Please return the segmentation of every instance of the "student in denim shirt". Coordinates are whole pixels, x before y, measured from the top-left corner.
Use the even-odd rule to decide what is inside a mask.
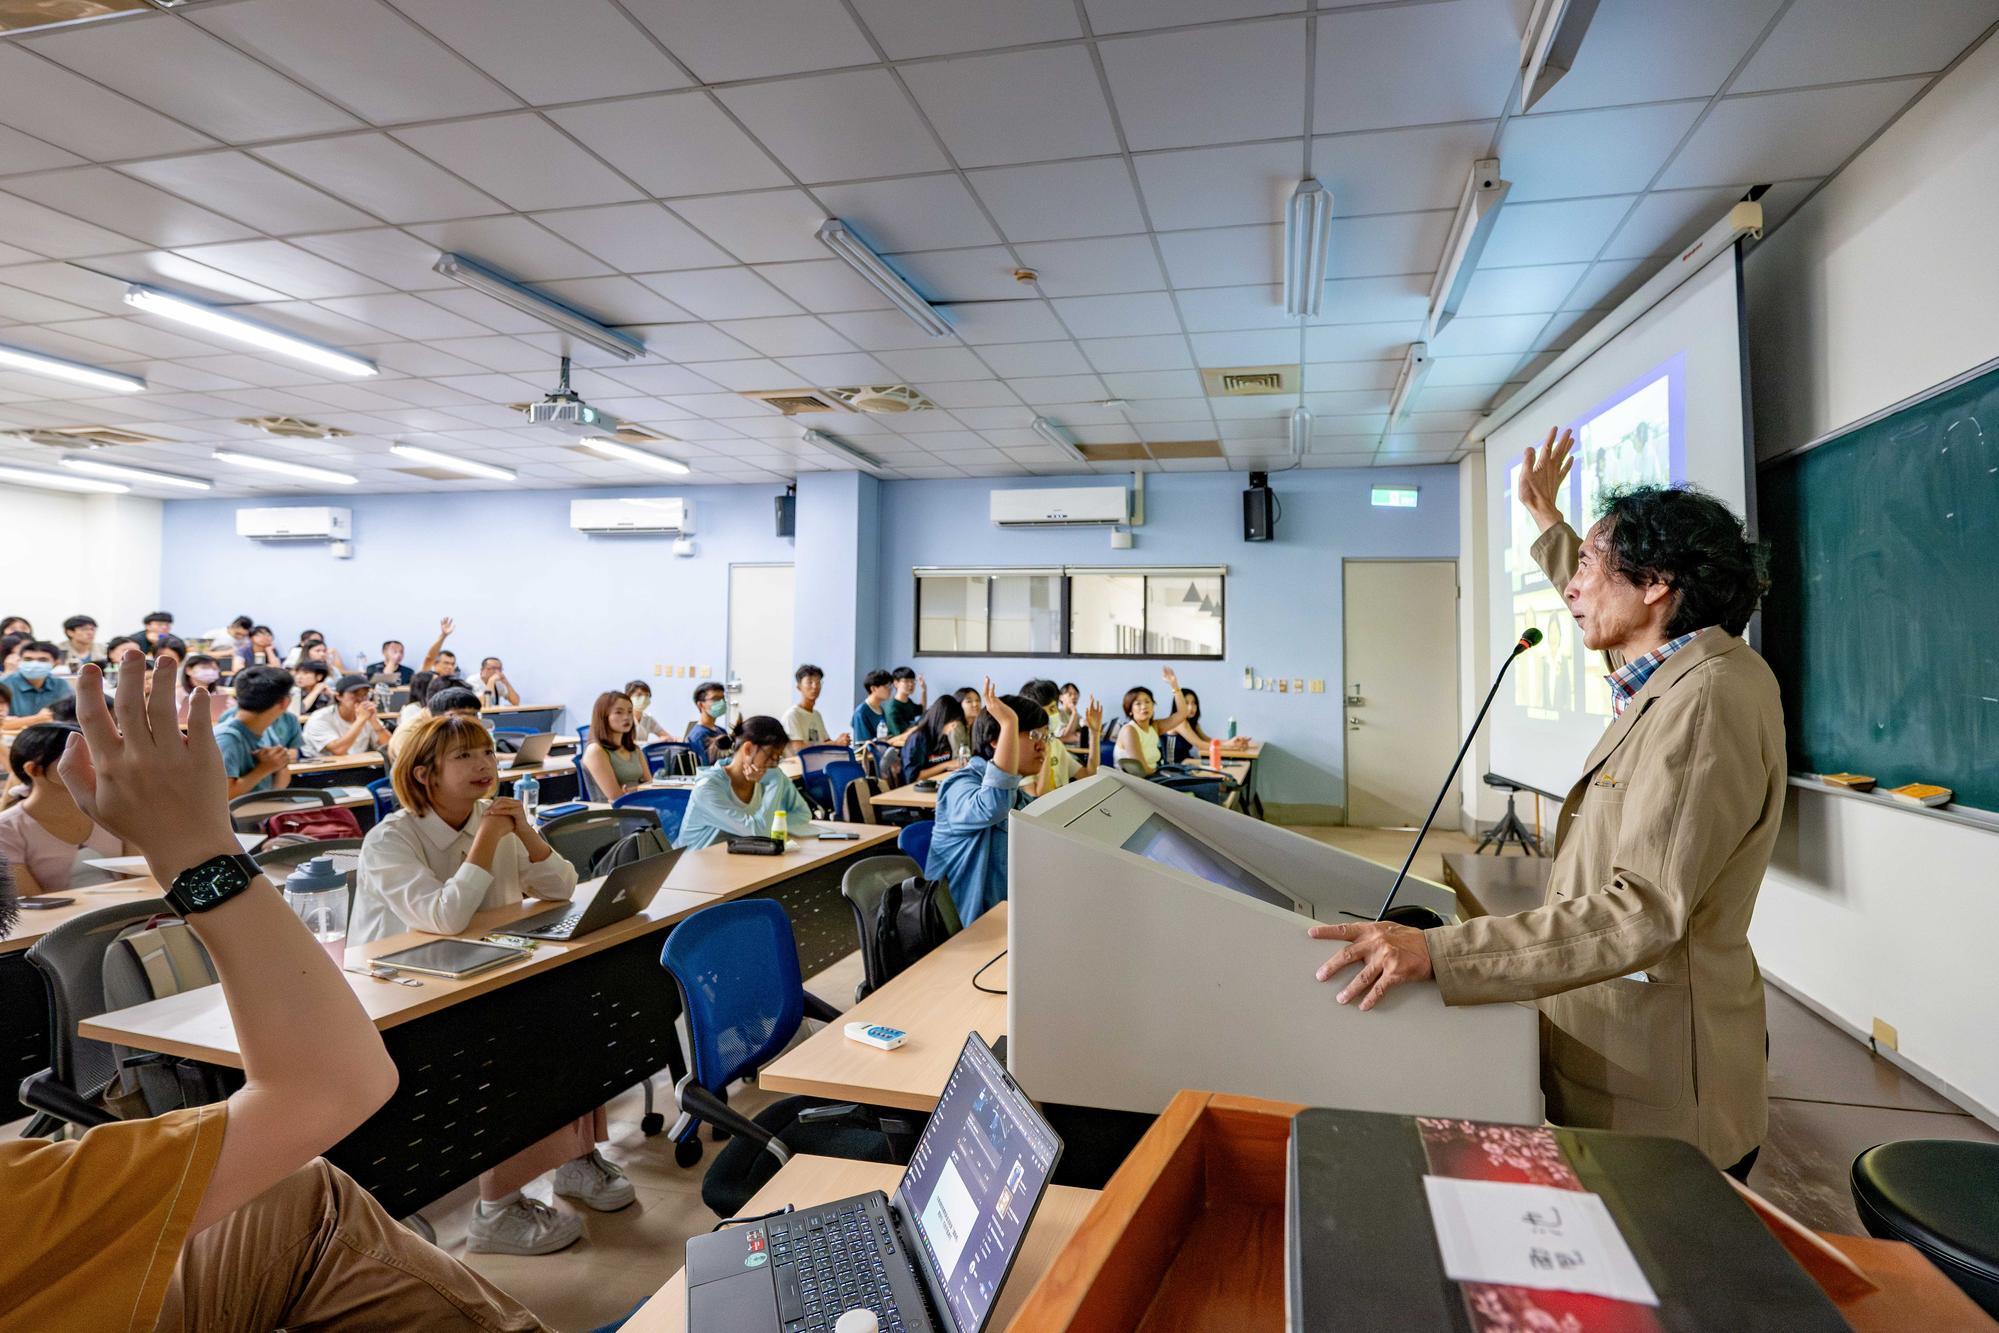
[[[946,879],[962,921],[967,925],[1008,896],[1008,819],[1013,810],[1025,807],[1031,798],[1022,787],[1023,779],[1042,770],[1048,738],[1046,710],[1022,696],[999,696],[988,678],[983,691],[985,706],[972,729],[973,759],[943,780],[937,792],[936,824],[926,866],[929,877]]]

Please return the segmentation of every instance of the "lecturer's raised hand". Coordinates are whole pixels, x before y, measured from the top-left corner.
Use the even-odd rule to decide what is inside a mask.
[[[1560,506],[1563,488],[1573,466],[1571,455],[1574,445],[1573,432],[1563,429],[1551,428],[1545,443],[1538,451],[1531,446],[1524,452],[1517,490],[1519,501],[1544,532],[1562,521]]]
[[[1337,998],[1342,1005],[1358,1000],[1361,1011],[1370,1010],[1389,990],[1403,983],[1431,978],[1433,971],[1424,931],[1390,922],[1356,922],[1313,926],[1307,931],[1311,938],[1349,941],[1348,946],[1322,964],[1315,975],[1324,983],[1352,965],[1361,964],[1360,973],[1341,990]]]

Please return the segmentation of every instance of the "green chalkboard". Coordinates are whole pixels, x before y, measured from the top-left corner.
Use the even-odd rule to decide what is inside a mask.
[[[1772,587],[1764,605],[1764,652],[1781,682],[1794,771],[1851,771],[1875,775],[1883,788],[1921,780],[1952,787],[1957,805],[1999,811],[1999,370],[1994,370],[1809,450],[1772,462],[1759,473],[1759,528],[1770,546]]]

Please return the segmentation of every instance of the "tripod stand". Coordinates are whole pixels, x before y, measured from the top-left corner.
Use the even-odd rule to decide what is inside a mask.
[[[1539,841],[1518,817],[1515,804],[1515,798],[1520,789],[1518,785],[1489,772],[1484,778],[1485,785],[1507,792],[1507,803],[1505,815],[1487,831],[1475,850],[1475,854],[1482,853],[1488,845],[1493,845],[1496,857],[1503,854],[1508,841],[1518,842],[1524,854],[1537,857],[1543,855]]]

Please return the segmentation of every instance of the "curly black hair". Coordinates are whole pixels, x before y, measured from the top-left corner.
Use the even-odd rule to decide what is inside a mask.
[[[1665,629],[1669,637],[1677,637],[1713,625],[1740,636],[1768,586],[1766,550],[1750,539],[1743,524],[1720,500],[1696,487],[1647,485],[1609,491],[1600,507],[1603,546],[1610,569],[1640,586],[1663,582],[1678,598]]]

